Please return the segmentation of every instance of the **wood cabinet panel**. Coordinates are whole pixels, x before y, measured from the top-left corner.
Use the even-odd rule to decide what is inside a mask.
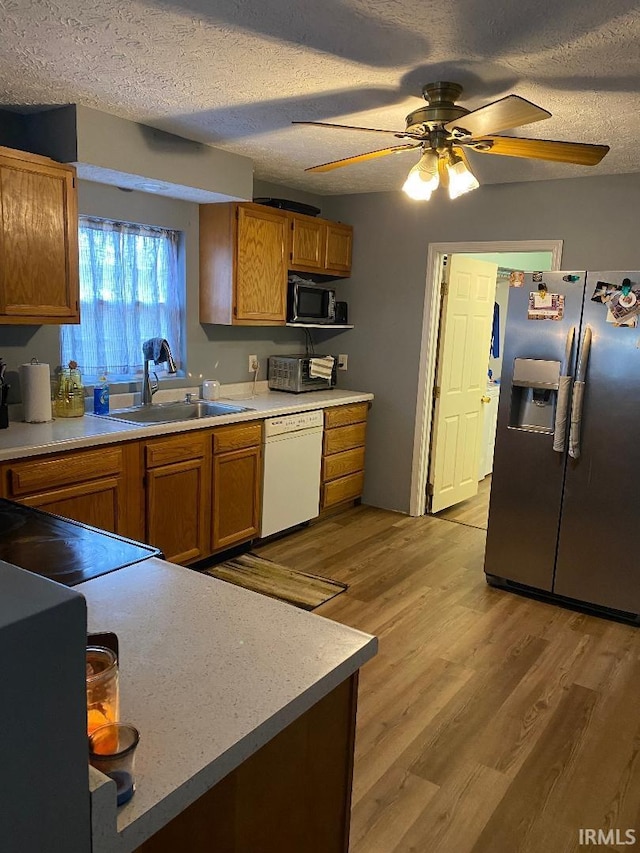
[[[321,507],[323,511],[359,497],[363,491],[366,427],[369,404],[365,402],[327,408],[324,413],[325,428],[323,442]]]
[[[144,539],[143,497],[143,484],[139,442],[127,442],[118,445],[89,450],[60,453],[50,457],[41,457],[28,461],[19,460],[2,465],[3,492],[9,499],[138,540]]]
[[[212,523],[212,547],[214,551],[229,547],[257,536],[259,529],[262,463],[261,447],[254,447],[226,453],[216,454],[213,458],[213,500]]]
[[[7,466],[9,477],[9,498],[69,484],[73,484],[118,474],[123,470],[123,452],[120,446],[110,446],[94,450],[62,454],[52,459],[41,458],[28,462],[15,462]]]
[[[354,499],[358,497],[362,494],[364,482],[364,472],[363,471],[328,482],[322,486],[322,495],[321,508],[325,509],[348,500]]]
[[[119,509],[122,499],[122,484],[118,478],[110,478],[54,490],[21,498],[20,503],[111,532],[123,534]]]
[[[234,293],[235,223],[236,206],[229,204],[201,204],[199,208],[199,317],[200,323],[208,323],[229,325],[233,323]]]
[[[368,402],[325,408],[324,421],[325,428],[331,428],[366,421],[368,414]]]
[[[325,264],[326,225],[324,221],[305,216],[290,214],[291,236],[290,269],[301,267],[312,270],[323,271]]]
[[[251,422],[253,423],[235,424],[215,429],[213,433],[213,447],[214,453],[221,453],[259,445],[262,438],[262,422]]]
[[[235,296],[235,319],[239,321],[269,321],[275,323],[284,323],[286,318],[287,261],[286,252],[288,235],[286,218],[268,208],[257,205],[245,206],[239,204],[238,209]]]
[[[202,458],[149,469],[146,480],[147,522],[147,542],[161,549],[166,559],[171,562],[184,563],[199,559],[209,554],[208,544],[206,506],[210,468]]]
[[[325,429],[323,443],[323,451],[325,455],[340,452],[365,445],[366,429],[366,424],[365,422],[332,429]]]
[[[357,692],[357,674],[346,680],[251,756],[236,769],[137,849],[137,853],[174,853],[178,850],[187,850],[193,853],[299,853],[344,853],[348,850]]]
[[[315,272],[334,277],[348,277],[351,272],[351,264],[353,233],[352,227],[344,224],[300,214],[289,213],[290,231],[290,239],[289,268],[294,271]]]
[[[327,271],[349,275],[351,271],[352,259],[353,230],[351,226],[339,223],[327,222],[326,231],[325,254],[324,265]]]
[[[0,323],[79,323],[78,298],[78,262],[77,207],[74,168],[47,159],[0,148],[0,204],[2,212],[0,229]]]
[[[198,458],[205,456],[210,434],[201,432],[195,433],[190,432],[165,438],[147,442],[145,450],[147,468],[155,467]]]
[[[286,215],[274,209],[250,203],[200,205],[200,322],[230,325],[281,325],[285,324],[288,250],[288,221]]]
[[[364,446],[355,449],[323,457],[322,470],[322,481],[323,483],[354,473],[364,471],[365,450]]]

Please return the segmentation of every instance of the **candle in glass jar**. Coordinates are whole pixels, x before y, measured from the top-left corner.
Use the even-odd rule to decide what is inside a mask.
[[[86,653],[87,728],[89,736],[99,727],[108,723],[119,722],[119,697],[117,660],[115,655],[109,648],[97,646],[89,646]]]

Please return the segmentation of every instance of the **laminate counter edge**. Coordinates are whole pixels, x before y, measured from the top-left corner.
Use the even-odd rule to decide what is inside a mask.
[[[284,415],[341,405],[372,400],[374,394],[337,389],[293,395],[281,392],[262,392],[252,399],[229,399],[221,398],[220,402],[232,402],[252,409],[246,412],[167,424],[139,425],[114,421],[88,414],[80,418],[57,419],[45,424],[35,424],[11,421],[8,429],[0,431],[0,462],[25,458],[63,451],[97,446],[136,439],[147,438]]]
[[[154,558],[75,587],[87,599],[89,631],[114,630],[119,636],[121,717],[140,729],[141,738],[136,757],[137,791],[131,802],[116,811],[112,786],[92,774],[92,801],[94,853],[130,853],[350,676],[377,653],[377,638],[327,619],[199,573]]]

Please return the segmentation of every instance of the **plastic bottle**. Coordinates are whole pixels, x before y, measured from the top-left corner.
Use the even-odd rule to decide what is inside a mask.
[[[94,406],[93,408],[94,414],[103,415],[109,413],[109,387],[107,382],[106,375],[103,374],[94,388]]]

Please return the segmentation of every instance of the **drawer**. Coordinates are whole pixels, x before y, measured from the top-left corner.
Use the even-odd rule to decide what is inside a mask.
[[[325,455],[336,453],[358,447],[364,447],[365,443],[366,429],[366,423],[362,423],[331,429],[325,429],[323,444],[323,451]]]
[[[239,424],[234,424],[214,430],[213,437],[213,445],[214,453],[216,454],[260,445],[262,438],[262,421]]]
[[[325,484],[322,488],[322,504],[321,508],[325,509],[348,500],[352,500],[358,497],[362,494],[364,481],[364,472],[358,472]]]
[[[368,412],[368,403],[360,403],[327,408],[324,412],[324,422],[325,428],[331,428],[366,421]]]
[[[80,483],[96,479],[117,475],[123,470],[123,456],[122,449],[118,447],[105,447],[100,449],[78,453],[67,453],[55,459],[41,459],[31,462],[17,462],[8,466],[9,474],[9,487],[11,495],[15,496],[48,490],[71,483]]]
[[[364,446],[354,449],[328,456],[323,459],[322,468],[322,482],[327,482],[354,473],[364,471],[365,450]]]
[[[208,434],[200,432],[196,433],[191,432],[147,442],[145,449],[146,468],[153,468],[168,464],[200,458],[205,455],[208,438]]]

